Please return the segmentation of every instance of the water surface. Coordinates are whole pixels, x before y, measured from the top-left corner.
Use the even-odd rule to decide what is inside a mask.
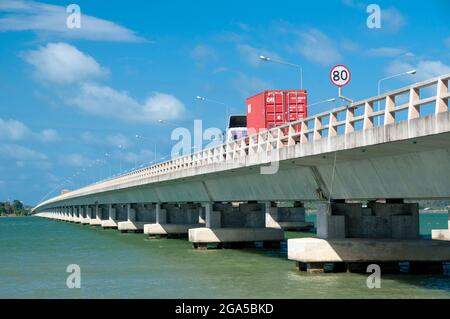
[[[285,249],[230,249],[202,251],[193,249],[186,239],[164,239],[148,240],[144,234],[123,234],[117,231],[32,217],[11,218],[0,218],[0,298],[420,298],[450,298],[450,276],[424,276],[402,275],[382,276],[382,289],[367,289],[365,275],[344,273],[315,275],[298,272],[293,261],[287,261]],[[421,234],[427,236],[432,228],[446,228],[447,214],[421,214]],[[70,264],[78,264],[81,268],[81,289],[68,289],[66,285],[66,267]],[[289,232],[286,236],[290,238],[312,235]],[[313,221],[315,216],[310,214],[309,219]]]

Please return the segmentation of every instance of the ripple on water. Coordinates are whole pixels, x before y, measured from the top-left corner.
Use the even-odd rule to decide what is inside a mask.
[[[298,272],[293,262],[286,259],[286,249],[248,249],[236,250],[230,249],[201,251],[192,249],[190,243],[183,239],[164,239],[148,240],[144,234],[122,234],[114,230],[106,231],[98,228],[29,217],[0,219],[0,238],[2,245],[0,257],[2,268],[0,275],[0,298],[250,298],[415,298],[419,297],[434,298],[450,298],[450,277],[438,276],[412,276],[408,275],[382,276],[382,289],[368,289],[366,285],[367,276],[363,274],[323,274],[317,275]],[[73,263],[81,265],[82,289],[67,289],[66,284],[66,266]]]

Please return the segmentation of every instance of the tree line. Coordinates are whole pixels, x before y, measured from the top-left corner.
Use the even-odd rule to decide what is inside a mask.
[[[13,200],[12,202],[0,202],[0,216],[4,216],[13,215],[21,216],[30,215],[31,211],[30,207],[25,207],[21,201],[17,200]]]

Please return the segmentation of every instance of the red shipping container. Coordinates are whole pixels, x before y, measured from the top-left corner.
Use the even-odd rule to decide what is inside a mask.
[[[247,110],[247,125],[248,133],[252,134],[275,127],[307,117],[307,90],[267,90],[246,99]],[[299,130],[300,126],[295,129]]]

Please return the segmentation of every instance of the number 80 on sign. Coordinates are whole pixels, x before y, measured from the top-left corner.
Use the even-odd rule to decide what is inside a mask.
[[[331,69],[330,74],[330,79],[333,84],[339,87],[345,86],[346,85],[350,82],[351,74],[350,70],[344,65],[336,65]]]

